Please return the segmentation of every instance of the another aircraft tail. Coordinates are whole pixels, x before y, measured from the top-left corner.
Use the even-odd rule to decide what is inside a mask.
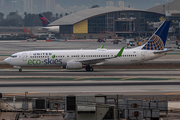
[[[167,37],[170,25],[170,21],[167,21],[163,22],[159,28],[157,30],[151,37],[147,42],[142,48],[142,50],[164,50],[164,49],[166,42]]]
[[[45,27],[49,24],[51,23],[49,21],[44,15],[40,14],[39,13],[39,17],[41,21],[43,27]]]

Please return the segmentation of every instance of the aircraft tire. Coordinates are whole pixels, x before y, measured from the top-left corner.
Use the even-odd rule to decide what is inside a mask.
[[[90,71],[94,71],[93,67],[90,67]]]
[[[90,71],[91,69],[90,68],[92,67],[87,66],[86,69],[86,71]]]
[[[20,67],[19,72],[22,72],[22,69]]]

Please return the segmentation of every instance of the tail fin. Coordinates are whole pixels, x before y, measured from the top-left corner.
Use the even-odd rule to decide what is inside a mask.
[[[157,30],[151,37],[143,47],[142,50],[164,50],[164,49],[166,42],[167,37],[170,25],[170,21],[165,21],[165,22],[161,24],[161,25]]]
[[[49,21],[44,15],[40,14],[39,13],[39,17],[41,21],[43,27],[45,27],[49,24],[51,23]]]

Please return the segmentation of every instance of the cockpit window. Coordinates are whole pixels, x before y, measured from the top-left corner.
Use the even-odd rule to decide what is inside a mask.
[[[11,55],[12,58],[16,58],[18,56],[16,55]]]

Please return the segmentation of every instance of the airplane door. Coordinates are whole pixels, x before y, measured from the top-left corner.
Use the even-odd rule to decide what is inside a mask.
[[[145,60],[145,56],[146,52],[144,50],[143,52],[142,50],[141,55],[142,60]]]
[[[79,55],[79,59],[82,59],[80,60],[84,59],[85,55],[84,57],[84,54],[80,54],[82,55]]]
[[[112,53],[110,53],[110,57],[114,57],[114,54]]]
[[[26,53],[22,53],[22,59],[23,61],[27,61],[27,54]]]

